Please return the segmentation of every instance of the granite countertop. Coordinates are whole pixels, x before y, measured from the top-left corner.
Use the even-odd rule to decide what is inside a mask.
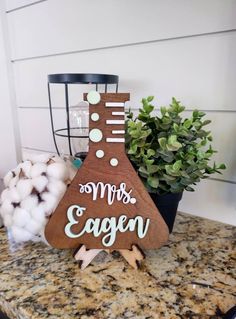
[[[72,258],[71,251],[57,250],[39,243],[27,245],[17,249],[9,245],[4,229],[0,229],[0,309],[11,318],[29,319],[82,318],[108,319],[131,318],[139,319],[150,318],[176,318],[197,319],[218,318],[236,303],[236,254],[235,247],[236,231],[235,227],[185,214],[178,214],[174,230],[168,243],[160,249],[146,252],[146,260],[140,270],[134,270],[116,253],[109,255],[101,253],[90,266],[83,271],[79,269],[78,265]]]

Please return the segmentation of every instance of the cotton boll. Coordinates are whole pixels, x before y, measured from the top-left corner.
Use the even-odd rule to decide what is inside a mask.
[[[5,176],[3,180],[5,187],[8,187],[10,182],[13,177],[13,174],[10,170]]]
[[[44,176],[41,175],[41,176],[36,177],[32,179],[32,183],[35,189],[40,193],[44,190],[48,183],[48,179]]]
[[[42,154],[32,154],[28,159],[32,161],[34,164],[37,163],[41,162],[42,163],[48,163],[46,162],[50,159],[51,155],[52,154],[46,153]]]
[[[20,196],[21,200],[22,200],[31,194],[33,188],[32,181],[29,179],[22,179],[20,180],[19,180],[16,186],[16,189]]]
[[[10,189],[14,188],[19,180],[19,176],[16,176],[12,178],[9,183],[9,187]]]
[[[21,208],[26,209],[28,211],[30,211],[37,206],[38,202],[38,198],[34,195],[29,195],[31,196],[27,196],[23,201],[22,200],[20,204]]]
[[[42,205],[45,203],[41,203],[31,211],[31,215],[34,220],[40,223],[42,223],[45,219],[45,205]]]
[[[30,172],[31,174],[31,169],[32,165],[31,161],[27,160],[20,164],[20,166],[25,176],[29,178],[31,177]]]
[[[32,234],[26,230],[22,228],[20,228],[16,226],[12,226],[11,231],[13,237],[16,243],[17,242],[25,242],[31,239],[32,238]]]
[[[13,173],[16,174],[14,175],[19,177],[19,175],[21,171],[21,167],[20,164],[21,166],[21,162],[13,171]]]
[[[65,163],[53,163],[49,165],[48,165],[47,169],[47,173],[49,176],[57,179],[64,180],[68,179],[68,172]]]
[[[31,241],[36,242],[41,242],[42,241],[39,235],[33,235],[31,239]]]
[[[29,212],[24,209],[17,207],[14,212],[13,217],[13,224],[16,226],[20,227],[24,227],[31,218]]]
[[[46,192],[41,195],[43,196],[41,196],[44,201],[45,207],[45,211],[47,215],[52,213],[55,209],[58,204],[58,201],[56,197],[51,194],[47,192]]]
[[[31,178],[32,178],[36,177],[42,174],[43,173],[45,173],[47,169],[47,165],[44,163],[35,163],[31,168],[31,174],[30,172]]]
[[[62,181],[51,178],[47,186],[48,191],[52,194],[58,198],[64,195],[65,192],[67,188],[65,184]]]
[[[14,210],[14,207],[9,200],[6,199],[2,204],[1,206],[1,210],[0,210],[2,218],[5,214],[12,214]]]
[[[4,189],[1,194],[1,201],[2,203],[7,199],[9,198],[9,189]]]
[[[64,161],[61,157],[57,156],[53,156],[52,158],[51,156],[51,160],[52,160],[57,163],[63,163],[64,165]]]
[[[3,222],[5,227],[9,228],[11,227],[13,223],[13,219],[11,215],[9,214],[5,214],[3,217]]]
[[[33,220],[33,219],[29,219],[24,228],[25,229],[31,233],[35,235],[40,231],[41,227],[40,223]]]
[[[20,194],[18,192],[15,187],[10,189],[9,190],[7,198],[9,200],[13,203],[19,203],[21,200]]]

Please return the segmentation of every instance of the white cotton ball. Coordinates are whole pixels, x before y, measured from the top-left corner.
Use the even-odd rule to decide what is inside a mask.
[[[24,228],[25,229],[31,233],[35,235],[38,234],[39,230],[40,232],[41,227],[40,223],[33,220],[33,219],[29,219]]]
[[[47,169],[47,165],[44,163],[35,163],[31,168],[31,174],[30,172],[31,178],[32,178],[36,177],[42,174],[43,173],[45,173]]]
[[[16,175],[15,176],[19,177],[19,175],[21,171],[21,166],[20,168],[21,163],[11,172],[14,172],[12,173]]]
[[[44,205],[45,211],[47,215],[52,213],[54,211],[58,204],[58,201],[56,197],[49,193],[48,192],[44,192],[41,197],[44,201]]]
[[[31,194],[33,188],[32,181],[29,179],[20,179],[17,184],[16,187],[16,189],[20,196],[21,200],[22,200]]]
[[[38,200],[37,196],[33,195],[29,195],[31,196],[27,196],[24,200],[22,200],[20,204],[21,208],[26,209],[28,211],[30,211],[37,206],[38,202]]]
[[[31,239],[31,241],[36,242],[41,242],[42,240],[38,234],[34,235],[33,235]]]
[[[1,207],[1,214],[2,218],[5,214],[12,214],[14,210],[14,207],[9,200],[6,199],[2,204]]]
[[[27,160],[20,164],[20,166],[23,172],[26,177],[30,178],[31,176],[30,174],[32,165],[31,161]]]
[[[13,216],[13,224],[16,226],[20,227],[24,227],[31,218],[31,217],[28,211],[19,207],[16,207]]]
[[[52,194],[58,198],[62,198],[60,197],[63,196],[67,188],[65,184],[62,181],[51,178],[47,186],[48,191]]]
[[[1,194],[1,202],[3,202],[8,199],[9,199],[9,189],[4,189]]]
[[[52,155],[48,153],[45,153],[41,154],[33,154],[29,157],[31,158],[27,158],[30,160],[34,163],[39,163],[39,162],[43,163],[47,163],[48,159],[49,160],[51,156]]]
[[[13,219],[11,215],[9,214],[5,214],[3,217],[3,222],[5,227],[9,228],[11,227],[13,223]]]
[[[38,223],[42,223],[45,218],[45,207],[42,202],[38,206],[33,209],[32,208],[31,215],[34,220],[40,222]]]
[[[19,180],[19,176],[16,176],[14,177],[10,180],[8,188],[9,187],[10,189],[14,188]]]
[[[25,242],[29,240],[31,240],[32,236],[32,234],[26,230],[22,228],[20,228],[16,226],[12,226],[11,231],[13,237],[16,243],[17,242]]]
[[[53,163],[49,165],[48,165],[47,169],[47,173],[49,176],[57,179],[64,180],[64,181],[68,179],[68,172],[65,163]]]
[[[57,156],[53,156],[52,158],[51,156],[51,160],[52,160],[57,163],[64,163],[64,161],[61,157]]]
[[[46,176],[41,175],[41,176],[36,177],[32,179],[32,183],[35,189],[40,193],[44,190],[48,183],[48,178],[47,180]]]
[[[10,182],[13,177],[13,174],[10,170],[5,176],[3,180],[5,187],[8,187]]]
[[[13,203],[19,203],[21,200],[20,194],[18,192],[15,187],[10,189],[9,190],[7,198],[9,200]]]

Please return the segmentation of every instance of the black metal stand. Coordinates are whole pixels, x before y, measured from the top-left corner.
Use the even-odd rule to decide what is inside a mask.
[[[73,156],[72,151],[71,142],[71,138],[88,138],[88,136],[79,136],[71,135],[71,129],[78,129],[70,126],[70,115],[69,111],[70,105],[69,106],[68,84],[94,84],[97,91],[98,89],[98,85],[103,84],[104,86],[104,92],[107,93],[108,85],[116,85],[116,92],[118,92],[119,77],[117,75],[103,74],[98,74],[76,73],[70,73],[68,74],[52,74],[48,75],[48,90],[49,106],[51,126],[52,130],[55,147],[58,155],[60,155],[56,139],[56,136],[67,137],[68,141],[69,151],[70,155]],[[65,100],[66,120],[67,126],[66,128],[62,128],[55,130],[53,116],[53,109],[51,99],[51,93],[50,88],[51,84],[60,84],[64,85],[65,95]],[[67,134],[63,134],[64,131]]]

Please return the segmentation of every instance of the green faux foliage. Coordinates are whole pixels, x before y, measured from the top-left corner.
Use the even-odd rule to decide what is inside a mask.
[[[155,109],[151,103],[154,97],[151,96],[146,98],[142,99],[142,106],[136,118],[130,110],[128,113],[126,123],[126,150],[129,158],[149,191],[161,194],[170,192],[173,193],[182,192],[183,190],[194,191],[194,189],[190,186],[194,185],[202,179],[206,178],[211,174],[217,173],[226,168],[224,164],[216,165],[215,162],[212,166],[209,162],[215,152],[209,143],[212,139],[211,132],[204,129],[211,121],[203,119],[205,115],[203,111],[194,110],[190,118],[183,119],[180,114],[186,109],[174,97],[169,107],[161,107],[159,116],[152,116],[151,112]]]

